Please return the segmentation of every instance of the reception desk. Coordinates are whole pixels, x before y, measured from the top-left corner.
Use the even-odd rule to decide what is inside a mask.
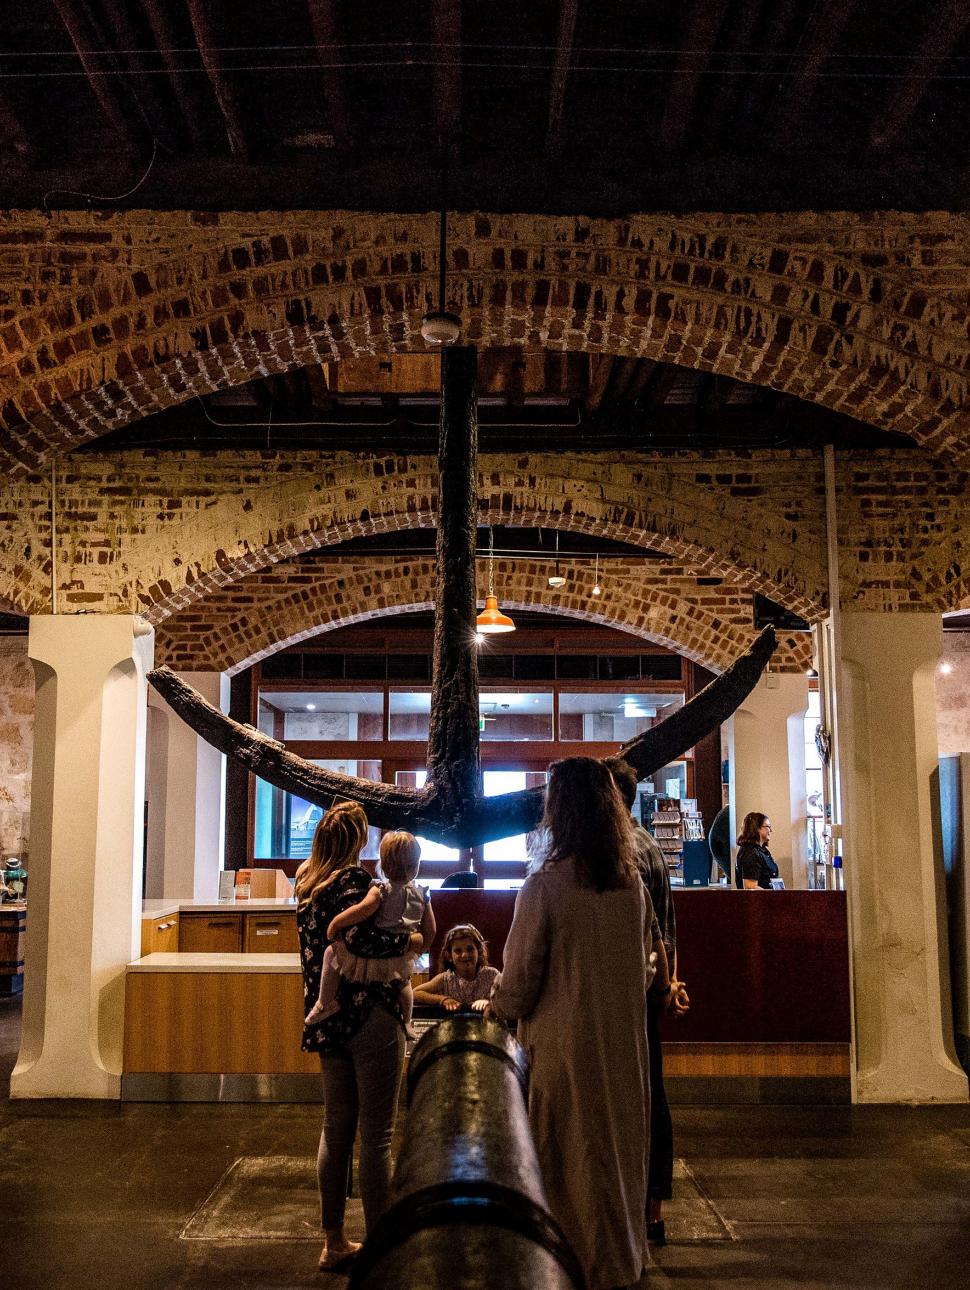
[[[679,973],[688,983],[692,1008],[685,1018],[665,1025],[665,1054],[672,1102],[840,1102],[849,1100],[850,1017],[845,893],[807,892],[743,892],[715,889],[676,891]],[[132,1100],[316,1100],[319,1096],[318,1059],[300,1051],[303,1012],[302,979],[297,953],[151,953],[129,966],[127,975],[123,1096]],[[459,922],[472,922],[488,940],[491,961],[499,968],[516,892],[445,889],[432,895],[438,928],[432,961],[447,929]],[[293,907],[273,917],[294,918]]]

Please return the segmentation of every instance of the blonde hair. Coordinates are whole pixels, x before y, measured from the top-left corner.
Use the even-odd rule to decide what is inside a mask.
[[[476,945],[479,953],[478,968],[488,966],[488,957],[487,944],[482,935],[474,925],[467,923],[454,926],[446,934],[441,952],[440,971],[455,970],[451,954],[451,947],[457,939],[466,938],[471,939]]]
[[[405,831],[393,831],[385,834],[380,843],[380,870],[386,878],[395,882],[407,882],[413,880],[419,871],[421,850],[420,845],[414,835]]]
[[[333,806],[319,821],[313,839],[310,855],[297,871],[295,889],[299,907],[303,908],[311,902],[317,893],[339,870],[358,865],[360,852],[367,838],[368,822],[362,807],[356,802],[342,802]]]

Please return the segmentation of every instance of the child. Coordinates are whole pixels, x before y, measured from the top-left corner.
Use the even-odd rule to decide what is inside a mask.
[[[482,1013],[487,1007],[493,983],[499,974],[497,969],[489,966],[486,942],[479,931],[471,924],[460,924],[450,929],[445,938],[441,961],[441,972],[416,990],[415,997],[419,1003],[440,1005],[447,1011],[469,1008]]]
[[[331,943],[324,955],[319,998],[305,1019],[307,1024],[315,1024],[339,1011],[337,992],[340,977],[359,982],[402,980],[401,1005],[409,1038],[416,1037],[410,1026],[413,1004],[413,992],[410,977],[414,959],[421,949],[415,948],[402,955],[387,957],[385,934],[405,932],[422,935],[424,948],[430,945],[435,933],[434,917],[426,891],[415,882],[420,863],[420,845],[411,833],[397,831],[385,834],[380,845],[380,870],[384,880],[374,879],[363,899],[336,916],[327,927],[327,938]]]

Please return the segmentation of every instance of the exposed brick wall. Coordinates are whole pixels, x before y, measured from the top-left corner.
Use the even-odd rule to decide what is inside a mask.
[[[968,459],[970,443],[967,269],[970,247],[970,217],[948,214],[643,215],[617,220],[476,213],[450,216],[448,291],[469,342],[605,352],[658,359],[767,385],[912,435],[933,453]],[[0,216],[0,389],[0,409],[10,464],[37,467],[50,453],[202,392],[325,359],[419,347],[419,317],[436,300],[437,217],[360,214],[337,211],[204,215],[185,212],[9,212]]]
[[[30,792],[35,684],[33,670],[27,655],[27,641],[25,637],[0,637],[0,859],[7,856],[26,857],[29,836]]]
[[[373,619],[395,611],[431,608],[434,595],[434,562],[429,559],[376,559],[360,562],[320,560],[308,565],[283,564],[244,579],[191,608],[167,619],[157,632],[156,659],[180,670],[237,671],[282,648],[330,628]],[[548,587],[549,562],[495,559],[495,584],[506,611],[536,608],[619,628],[670,648],[713,669],[721,670],[747,649],[754,638],[751,593],[737,585],[698,586],[695,573],[667,562],[645,567],[641,560],[600,560],[601,598],[593,597],[594,568],[572,561],[562,565],[568,583],[558,591]],[[783,635],[773,666],[780,671],[803,671],[812,664],[809,633]],[[479,598],[484,599],[486,570],[479,566]]]
[[[358,535],[434,525],[436,518],[436,466],[432,458],[256,453],[234,456],[196,453],[73,456],[57,465],[58,611],[142,612],[155,624],[270,564]],[[699,573],[718,576],[765,594],[813,621],[824,613],[826,586],[823,480],[819,453],[792,451],[687,456],[518,454],[480,458],[480,521],[595,533],[652,548]],[[970,592],[970,491],[966,474],[930,465],[920,453],[886,451],[839,456],[837,474],[842,603],[855,609],[950,609]],[[0,595],[26,612],[50,612],[50,480],[46,477],[8,481],[0,537]]]

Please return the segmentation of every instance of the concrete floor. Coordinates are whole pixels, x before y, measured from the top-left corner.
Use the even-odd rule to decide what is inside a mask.
[[[5,1084],[17,1045],[19,1006],[4,999],[0,1003],[0,1243],[0,1283],[12,1290],[136,1287],[339,1287],[342,1279],[317,1273],[312,1188],[300,1190],[298,1222],[304,1236],[197,1239],[206,1200],[240,1157],[314,1157],[320,1112],[306,1105],[166,1105],[7,1101]],[[676,1152],[722,1227],[720,1239],[674,1241],[661,1251],[643,1286],[772,1288],[889,1287],[967,1287],[970,1275],[970,1108],[677,1108],[675,1112]]]

